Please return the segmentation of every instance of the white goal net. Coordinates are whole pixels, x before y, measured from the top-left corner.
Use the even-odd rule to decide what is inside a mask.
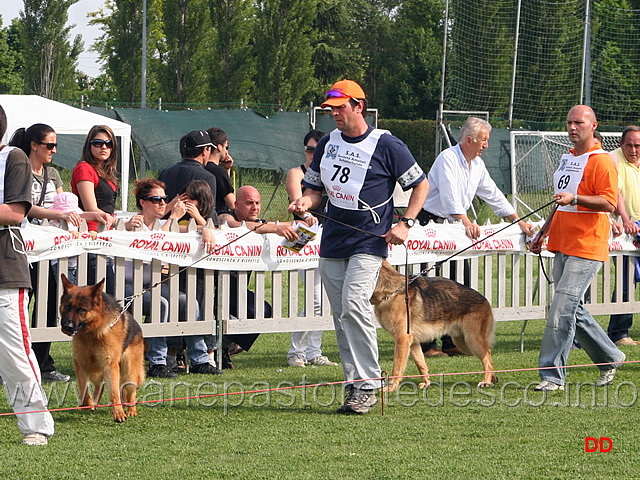
[[[514,205],[520,213],[528,213],[549,202],[553,193],[552,179],[562,155],[566,153],[573,146],[569,140],[567,132],[512,131],[510,135],[512,188]],[[619,147],[620,133],[601,133],[604,151],[612,151]],[[546,217],[552,207],[549,207],[548,211],[542,211],[537,214],[538,218],[532,218],[531,221]]]

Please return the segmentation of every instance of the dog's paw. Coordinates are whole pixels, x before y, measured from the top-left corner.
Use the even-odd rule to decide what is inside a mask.
[[[127,416],[122,408],[123,407],[117,407],[113,409],[113,418],[115,422],[119,423],[123,423],[127,418]]]
[[[422,382],[419,384],[419,388],[422,389],[426,388],[430,386],[431,382],[427,380],[428,381]]]
[[[398,388],[398,384],[396,383],[390,383],[390,384],[385,387],[384,387],[383,391],[386,393],[394,392]]]
[[[97,411],[97,407],[92,404],[94,403],[86,403],[79,405],[85,410],[90,412],[94,412]]]
[[[127,417],[137,416],[138,414],[136,407],[129,407],[127,411]]]

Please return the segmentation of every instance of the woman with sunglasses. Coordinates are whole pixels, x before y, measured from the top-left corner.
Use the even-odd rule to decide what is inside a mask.
[[[162,226],[162,230],[168,231],[170,227],[169,219],[174,219],[178,221],[184,216],[187,211],[187,206],[180,198],[173,201],[173,207],[167,220],[163,219],[167,210],[167,196],[165,192],[165,183],[159,180],[150,178],[143,179],[136,180],[135,185],[135,190],[136,204],[140,209],[140,213],[132,217],[129,221],[125,223],[125,229],[130,230],[137,228],[147,231],[151,230],[155,221],[158,220]],[[212,231],[208,228],[204,227],[199,229],[202,236],[202,248],[209,254],[213,253],[215,245],[215,240]],[[187,229],[181,227],[180,231],[184,233]]]
[[[52,161],[53,154],[57,151],[57,138],[54,129],[48,125],[39,123],[33,125],[26,129],[22,127],[14,132],[9,144],[21,148],[29,158],[32,174],[32,207],[29,212],[29,219],[31,223],[42,224],[42,219],[63,219],[74,225],[79,226],[81,222],[80,216],[76,212],[66,213],[57,211],[51,208],[53,204],[53,199],[57,193],[63,193],[63,183],[59,173],[56,169],[47,167]]]
[[[116,137],[111,128],[105,125],[96,125],[91,128],[84,143],[81,159],[73,171],[71,184],[73,193],[77,195],[80,201],[80,208],[86,212],[105,212],[113,217],[115,210],[115,202],[118,186],[118,181],[116,177],[116,171],[118,150]],[[88,222],[89,230],[97,231],[98,222]]]
[[[147,178],[135,181],[135,190],[136,204],[140,209],[140,213],[132,217],[125,225],[128,231],[139,227],[146,232],[151,230],[156,219],[162,224],[162,230],[168,231],[171,223],[170,219],[178,220],[185,214],[186,210],[184,203],[179,199],[173,202],[173,206],[168,220],[163,220],[167,207],[167,199],[164,182],[156,179]],[[148,377],[175,378],[175,374],[167,364],[168,346],[168,339],[164,337],[147,338],[147,358],[149,362]],[[209,363],[209,356],[204,336],[200,335],[186,336],[187,354],[191,362],[191,372],[203,374],[220,374],[218,370]],[[168,304],[170,297],[169,287],[166,282],[161,285],[161,322],[166,322],[168,314]],[[211,230],[207,228],[202,228],[202,248],[209,254],[213,253],[215,242]],[[127,261],[125,267],[126,296],[133,295],[133,262]],[[179,319],[183,319],[186,315],[186,294],[179,292]],[[143,311],[148,314],[151,304],[151,291],[143,294]],[[151,271],[145,264],[143,285],[147,288],[151,283]],[[182,340],[178,339],[181,345]]]
[[[165,186],[164,182],[154,179],[148,178],[135,181],[135,190],[136,204],[140,210],[139,214],[133,216],[129,221],[125,223],[125,228],[130,231],[137,227],[147,231],[152,229],[153,223],[158,219],[162,225],[162,230],[168,231],[170,226],[170,222],[166,220],[162,220],[166,212],[167,204],[167,197],[165,193]],[[177,221],[185,214],[185,206],[181,200],[177,200],[173,205],[169,219],[174,219]]]

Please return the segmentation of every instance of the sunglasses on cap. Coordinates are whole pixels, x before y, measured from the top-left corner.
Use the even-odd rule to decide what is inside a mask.
[[[163,196],[154,196],[144,197],[140,199],[143,200],[149,201],[155,204],[159,204],[162,202],[167,203],[168,197],[167,195]]]
[[[315,151],[316,147],[314,146],[308,146],[308,145],[304,147],[305,152],[312,153]]]
[[[112,140],[111,140],[94,139],[90,141],[90,144],[95,147],[100,148],[104,146],[107,148],[112,148],[113,144]]]
[[[326,93],[326,99],[337,98],[349,98],[357,101],[361,100],[352,96],[337,90],[331,90]]]
[[[49,142],[38,142],[38,144],[43,145],[45,145],[48,150],[52,150],[57,147],[57,143]]]

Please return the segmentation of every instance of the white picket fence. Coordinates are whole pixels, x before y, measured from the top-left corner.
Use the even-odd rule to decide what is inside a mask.
[[[302,276],[297,270],[253,272],[254,283],[252,287],[257,299],[264,299],[272,305],[272,317],[265,318],[263,301],[256,301],[256,318],[247,318],[246,293],[250,280],[250,272],[238,272],[238,318],[230,318],[230,272],[203,269],[198,280],[198,267],[189,267],[182,272],[183,290],[187,296],[187,319],[178,322],[179,265],[168,265],[168,276],[160,261],[152,260],[152,284],[169,277],[169,323],[160,323],[160,310],[161,296],[159,287],[151,290],[151,308],[148,315],[143,315],[142,297],[137,298],[132,305],[133,316],[140,322],[146,337],[226,333],[267,333],[334,329],[328,301],[323,290],[321,316],[313,316],[313,276],[318,274],[316,269],[301,271],[307,278],[302,282]],[[549,302],[553,293],[553,285],[548,283],[540,268],[539,257],[528,253],[489,253],[485,255],[476,253],[470,258],[471,286],[483,294],[494,307],[496,321],[525,321],[546,318]],[[640,312],[640,306],[633,278],[635,257],[629,257],[629,301],[622,302],[622,289],[618,289],[613,303],[611,298],[615,285],[622,285],[622,269],[612,267],[612,258],[620,265],[623,260],[622,253],[614,251],[592,283],[590,291],[589,309],[594,316],[616,313]],[[33,267],[39,269],[39,281],[35,287],[37,300],[33,306],[35,313],[31,331],[33,341],[67,341],[71,338],[62,334],[58,325],[50,327],[46,325],[47,308],[54,308],[58,311],[62,287],[59,276],[68,271],[69,258],[60,258],[57,269],[58,281],[54,285],[48,282],[51,261],[36,262]],[[115,274],[115,294],[120,300],[125,298],[125,261],[132,261],[134,266],[133,292],[143,292],[142,261],[129,259],[124,250],[121,256],[112,257]],[[77,256],[78,284],[86,284],[88,265],[88,254]],[[199,281],[203,282],[205,293],[200,306],[202,321],[196,321],[196,289]],[[462,278],[464,265],[460,261],[443,264],[441,275],[449,277],[451,267],[457,269],[457,278]],[[108,258],[97,252],[97,279],[106,277]],[[47,294],[49,288],[57,289],[55,306],[47,304]],[[546,272],[550,277],[553,258],[543,257]],[[430,265],[409,265],[410,274],[415,274]],[[426,274],[435,275],[433,268]],[[299,314],[304,308],[305,316]],[[217,292],[214,285],[217,277]]]

